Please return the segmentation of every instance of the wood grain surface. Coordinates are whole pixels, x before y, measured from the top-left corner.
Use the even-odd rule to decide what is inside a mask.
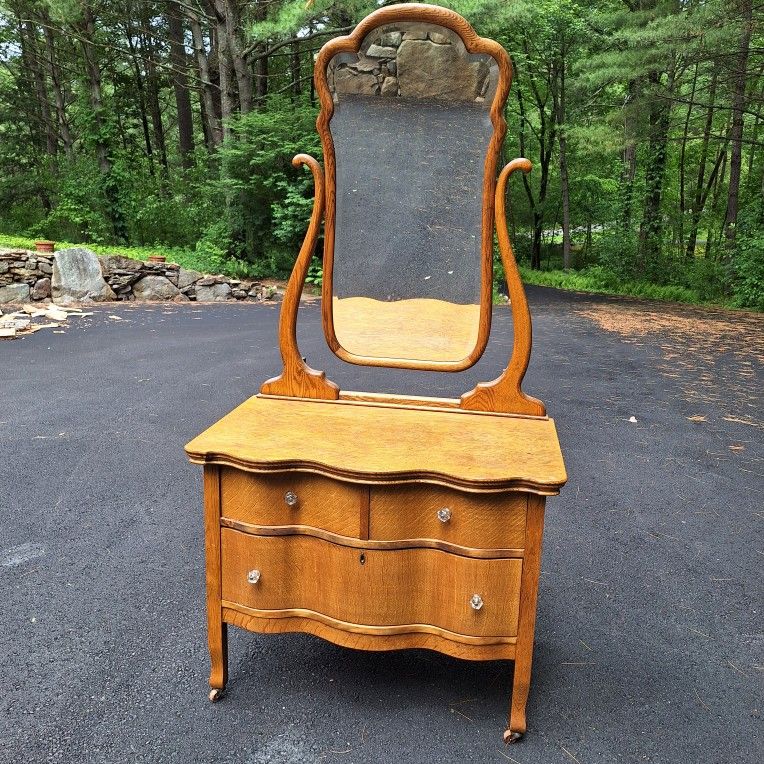
[[[291,472],[266,476],[260,476],[231,468],[222,468],[221,473],[221,505],[223,517],[266,526],[300,525],[321,529],[344,536],[360,537],[362,516],[367,512],[368,488],[307,473]],[[293,507],[287,504],[285,498],[288,491],[297,496],[297,502]]]
[[[220,468],[214,465],[204,467],[204,502],[206,599],[208,627],[208,642],[211,664],[209,684],[213,688],[222,690],[225,686],[228,672],[227,659],[227,636],[226,625],[222,618],[221,585],[220,495]]]
[[[538,586],[540,571],[545,502],[545,498],[540,496],[529,496],[527,519],[526,542],[526,555],[523,565],[518,634],[508,732],[523,735],[526,731],[526,705],[530,687],[537,606]]]
[[[318,528],[299,525],[267,526],[251,524],[223,517],[220,525],[246,533],[261,536],[277,536],[308,535],[334,543],[363,550],[372,549],[387,551],[400,549],[423,548],[438,549],[451,554],[480,559],[490,559],[521,558],[525,555],[522,547],[507,548],[473,548],[461,546],[439,539],[421,538],[390,540],[371,540],[362,531],[361,538],[356,538],[334,534]]]
[[[503,548],[519,548],[524,547],[527,495],[522,493],[472,495],[436,486],[420,485],[371,488],[370,513],[370,538],[376,540],[417,539],[437,539],[464,547],[488,549]],[[444,522],[439,519],[437,512],[447,508],[451,516]]]
[[[544,418],[506,417],[446,409],[418,409],[399,406],[341,401],[300,400],[253,396],[185,446],[191,461],[234,466],[256,472],[275,472],[293,469],[311,471],[349,481],[371,483],[430,482],[468,490],[525,490],[546,495],[556,494],[567,479],[553,420]]]
[[[382,651],[402,649],[430,649],[461,659],[478,661],[514,659],[516,637],[472,637],[454,634],[445,630],[425,625],[415,625],[415,631],[410,631],[408,627],[362,627],[333,619],[317,613],[297,610],[283,611],[263,611],[250,608],[234,603],[224,602],[223,613],[226,622],[251,631],[263,633],[284,633],[297,632],[311,634],[339,645],[353,649],[373,651]]]
[[[279,376],[268,380],[261,387],[261,392],[265,394],[293,396],[307,398],[337,399],[339,394],[338,386],[325,378],[325,373],[311,368],[306,364],[298,348],[296,326],[300,298],[318,237],[325,204],[325,185],[323,172],[317,160],[307,154],[297,154],[291,162],[295,166],[307,165],[313,174],[315,189],[314,204],[307,232],[288,282],[282,303],[279,319],[279,345],[284,369]]]
[[[464,409],[543,416],[546,412],[544,404],[539,400],[525,394],[520,388],[529,363],[532,344],[532,324],[526,295],[513,252],[507,228],[505,207],[507,182],[512,173],[518,170],[528,173],[533,168],[529,160],[520,157],[507,164],[502,170],[495,190],[496,228],[500,252],[505,273],[513,316],[513,348],[509,363],[502,375],[494,381],[480,383],[470,392],[463,394],[460,405]]]
[[[224,527],[221,531],[223,564],[222,595],[224,600],[260,610],[304,609],[354,624],[374,626],[410,626],[412,631],[417,624],[434,626],[459,634],[475,636],[515,636],[517,628],[522,560],[480,560],[460,557],[431,549],[413,549],[393,551],[359,550],[329,543],[310,536],[256,537]],[[249,584],[247,574],[250,569],[258,569],[262,573],[258,584]],[[478,593],[485,603],[479,611],[471,607],[470,598]]]

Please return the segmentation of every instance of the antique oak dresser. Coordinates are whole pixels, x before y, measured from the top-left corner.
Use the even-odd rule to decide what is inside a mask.
[[[409,4],[381,8],[363,20],[351,34],[328,41],[317,56],[314,78],[322,109],[318,121],[325,169],[311,156],[298,155],[292,163],[310,168],[315,186],[312,216],[280,309],[279,341],[284,370],[249,399],[185,446],[191,460],[204,466],[206,569],[211,700],[219,698],[227,682],[227,628],[229,624],[257,632],[307,632],[343,646],[366,650],[425,648],[468,660],[512,659],[515,664],[506,742],[525,734],[545,501],[565,484],[566,476],[555,427],[541,402],[520,390],[531,350],[531,319],[506,228],[505,197],[508,178],[516,170],[530,172],[530,162],[518,158],[496,172],[506,127],[503,114],[512,75],[510,58],[497,43],[479,37],[462,17],[441,7]],[[513,341],[509,363],[497,376],[455,399],[344,391],[306,363],[297,344],[296,323],[302,290],[319,235],[323,233],[322,321],[328,345],[343,361],[368,366],[450,372],[467,370],[484,354],[491,327],[494,231],[511,303]]]

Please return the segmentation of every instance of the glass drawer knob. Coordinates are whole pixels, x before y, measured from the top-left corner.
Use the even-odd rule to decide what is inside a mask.
[[[437,516],[439,520],[443,523],[447,523],[451,518],[452,513],[450,509],[446,507],[437,510]]]
[[[254,569],[249,571],[247,575],[247,579],[250,584],[257,584],[260,579],[261,575],[260,570]]]
[[[285,492],[284,498],[285,502],[289,507],[293,507],[297,504],[298,500],[297,494],[291,491]]]
[[[480,610],[483,606],[483,600],[481,596],[477,594],[473,594],[471,598],[470,603],[471,607],[475,610]]]

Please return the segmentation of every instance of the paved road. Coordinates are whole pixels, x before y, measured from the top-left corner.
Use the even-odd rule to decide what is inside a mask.
[[[501,746],[512,663],[472,664],[426,652],[363,654],[302,635],[258,636],[232,629],[229,692],[216,706],[207,702],[200,469],[185,463],[182,444],[251,394],[277,370],[276,308],[256,305],[111,307],[62,334],[44,333],[0,345],[0,672],[0,762],[245,762],[249,763],[504,762],[554,764],[618,762],[749,763],[762,761],[761,626],[762,513],[761,319],[570,295],[530,289],[537,341],[526,389],[546,400],[558,426],[571,480],[561,496],[548,502],[529,733],[520,746]],[[456,375],[412,375],[342,365],[322,347],[318,305],[303,308],[302,347],[310,361],[346,387],[456,394],[501,368],[511,325],[507,309],[496,309],[495,337],[484,360],[461,381]]]

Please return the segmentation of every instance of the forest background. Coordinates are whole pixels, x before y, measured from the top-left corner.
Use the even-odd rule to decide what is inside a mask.
[[[361,18],[384,3],[361,0],[0,0],[0,233],[0,244],[44,238],[163,253],[189,267],[255,277],[288,274],[307,226],[313,193],[311,176],[291,167],[295,153],[322,154],[314,126],[318,105],[311,78],[314,53],[329,39],[348,32]],[[514,58],[515,78],[506,113],[509,128],[503,158],[526,156],[535,164],[533,174],[510,185],[509,222],[526,282],[764,309],[764,41],[760,24],[763,6],[742,0],[451,0],[439,3],[464,15],[481,35],[497,39]]]

